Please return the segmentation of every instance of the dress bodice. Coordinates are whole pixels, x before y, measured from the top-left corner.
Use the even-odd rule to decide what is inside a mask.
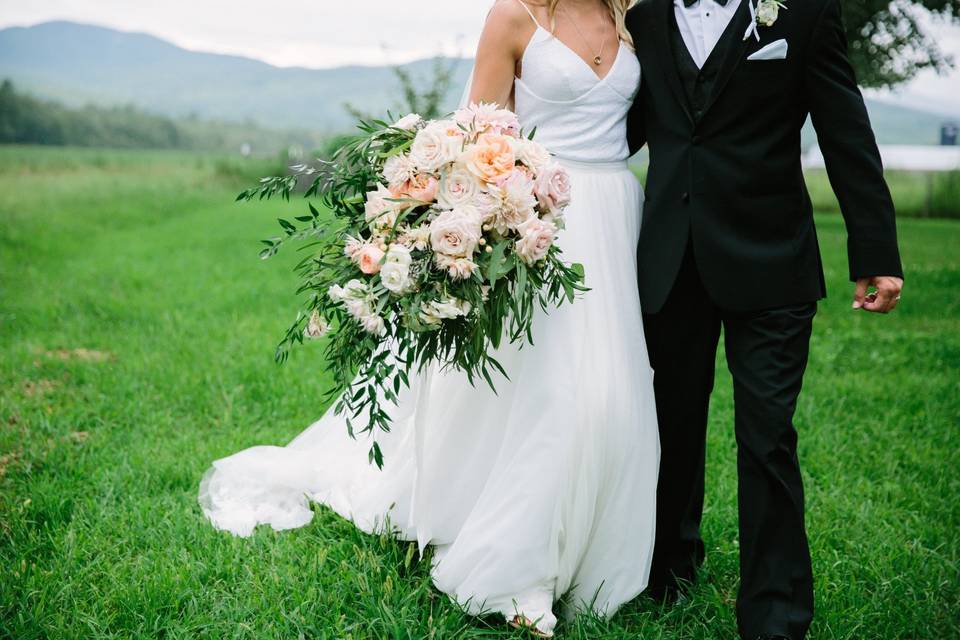
[[[521,59],[521,78],[515,79],[515,109],[525,130],[529,131],[536,127],[536,140],[561,159],[587,163],[624,161],[629,155],[626,133],[626,117],[640,84],[641,68],[631,48],[621,42],[615,61],[603,79],[576,53],[551,33],[537,23],[537,27]]]

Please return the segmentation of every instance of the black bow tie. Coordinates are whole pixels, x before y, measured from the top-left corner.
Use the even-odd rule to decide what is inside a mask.
[[[685,7],[689,8],[697,4],[701,0],[683,0]],[[724,7],[727,5],[729,0],[713,0],[722,7]]]

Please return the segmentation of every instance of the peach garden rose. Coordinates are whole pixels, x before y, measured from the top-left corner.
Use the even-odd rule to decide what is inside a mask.
[[[380,272],[380,263],[384,257],[384,251],[375,245],[369,244],[361,249],[357,254],[357,260],[361,271],[365,274],[370,275]]]
[[[466,167],[477,177],[486,182],[495,182],[508,176],[513,172],[516,164],[516,159],[510,137],[496,134],[485,134],[480,136],[477,143],[466,152]]]

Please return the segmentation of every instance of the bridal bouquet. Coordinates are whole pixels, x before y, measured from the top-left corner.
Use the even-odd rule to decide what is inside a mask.
[[[277,348],[277,359],[284,362],[292,345],[327,334],[326,355],[335,381],[329,399],[336,398],[335,412],[346,416],[347,429],[354,435],[354,420],[365,420],[359,432],[389,431],[390,421],[384,403],[395,402],[402,386],[409,386],[409,374],[431,363],[464,371],[472,384],[480,376],[493,388],[493,372],[508,375],[493,355],[505,337],[511,342],[533,341],[531,325],[536,305],[545,310],[573,299],[584,287],[582,266],[564,264],[555,239],[571,196],[568,176],[544,147],[523,134],[515,113],[482,103],[457,111],[450,118],[428,121],[413,113],[392,124],[382,121],[360,122],[362,134],[352,139],[318,170],[298,165],[290,175],[265,179],[237,199],[288,197],[304,174],[313,177],[305,197],[317,197],[329,214],[309,204],[309,214],[295,218],[300,225],[280,219],[285,236],[268,240],[261,257],[272,257],[284,242],[302,240],[307,254],[295,268],[302,281],[298,294],[309,293],[308,303]],[[382,467],[382,454],[374,437],[369,459]]]

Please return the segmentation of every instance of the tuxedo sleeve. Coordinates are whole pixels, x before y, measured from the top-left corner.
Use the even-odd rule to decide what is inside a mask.
[[[647,143],[646,130],[646,116],[643,97],[644,91],[645,73],[641,73],[641,84],[627,117],[627,138],[630,156],[635,154]],[[643,18],[640,14],[642,8],[639,4],[628,10],[626,18],[626,26],[638,47],[642,37],[639,31],[638,24]]]
[[[827,0],[812,34],[806,67],[806,88],[810,113],[824,159],[831,185],[838,199],[847,230],[850,280],[874,276],[903,276],[897,238],[894,205],[884,177],[881,159],[865,105],[847,54],[847,43],[842,21],[840,0]]]

